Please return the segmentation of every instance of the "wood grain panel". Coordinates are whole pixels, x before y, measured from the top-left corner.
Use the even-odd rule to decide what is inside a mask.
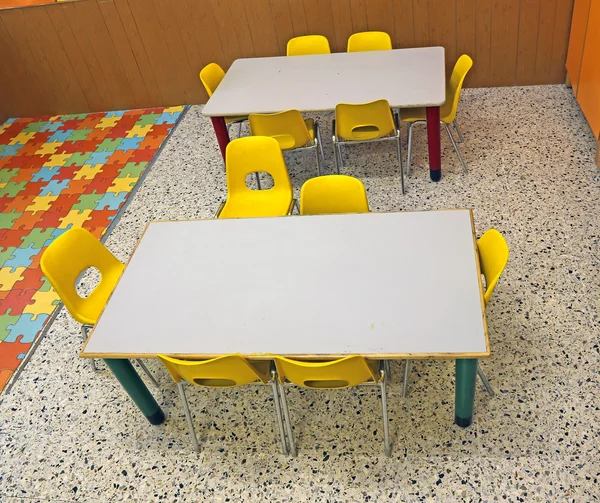
[[[514,85],[516,69],[520,2],[509,2],[505,0],[492,0],[492,21],[491,64],[490,79],[496,85]]]
[[[534,84],[542,84],[547,82],[549,77],[552,58],[552,45],[557,3],[558,0],[544,0],[540,13],[538,25],[538,32],[537,49],[535,65],[535,73]]]
[[[538,43],[538,29],[532,29],[533,26],[537,27],[539,22],[540,12],[542,0],[521,0],[519,23],[516,76],[515,83],[518,85],[530,85],[536,83],[536,62]]]
[[[591,3],[591,0],[575,0],[572,18],[572,26],[570,31],[570,35],[566,65],[573,88],[573,92],[577,95],[579,78],[584,48],[585,38],[588,26],[588,20]]]
[[[3,62],[0,72],[0,117],[80,112],[204,102],[207,98],[198,78],[199,68],[213,61],[227,69],[235,59],[242,57],[284,55],[289,38],[317,32],[328,37],[333,51],[345,51],[349,35],[358,31],[381,30],[391,34],[395,48],[440,45],[445,46],[448,73],[461,53],[473,56],[474,66],[466,84],[478,86],[563,82],[573,0],[203,0],[80,0],[19,9],[0,10],[0,46]],[[589,8],[590,0],[577,0],[579,6],[585,2]]]

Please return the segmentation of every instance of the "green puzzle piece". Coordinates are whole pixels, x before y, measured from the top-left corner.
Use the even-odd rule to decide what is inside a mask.
[[[17,248],[15,247],[9,247],[3,250],[0,247],[0,268],[3,267],[7,260],[14,258],[13,253]]]
[[[10,169],[4,168],[6,169],[0,169],[0,183],[6,183],[10,181],[18,172],[19,170],[18,168],[14,168]]]
[[[104,152],[102,151],[114,152],[118,146],[120,146],[122,142],[122,141],[121,137],[117,139],[104,139],[98,146],[96,150],[96,152]]]
[[[20,182],[7,182],[4,187],[0,187],[0,197],[6,196],[11,197],[16,197],[19,192],[23,191],[26,187],[28,181],[24,181]]]
[[[78,198],[78,202],[71,207],[71,210],[76,210],[80,211],[88,209],[95,209],[98,201],[104,197],[104,194],[98,194],[95,193],[91,194],[83,194]]]
[[[19,316],[13,316],[8,314],[0,315],[0,341],[4,341],[10,332],[7,327],[15,324],[19,321]]]
[[[14,221],[20,217],[24,213],[20,212],[16,212],[17,211],[13,209],[10,213],[0,213],[0,229],[9,229],[13,227]]]
[[[80,153],[82,152],[76,152],[71,154],[69,158],[65,161],[64,165],[65,167],[74,166],[84,166],[92,155],[92,152]]]
[[[140,116],[140,118],[136,121],[135,125],[154,125],[156,121],[160,116],[162,114],[158,114],[150,113],[152,114],[147,114]]]
[[[42,276],[43,285],[40,287],[38,291],[42,292],[46,292],[51,290],[52,288],[50,283],[46,276]]]
[[[91,129],[81,129],[79,130],[73,130],[71,134],[69,135],[68,140],[69,141],[81,141],[86,140],[89,135],[93,130]]]
[[[66,115],[59,116],[59,120],[63,122],[70,120],[82,120],[86,118],[88,114],[64,114]]]
[[[47,240],[52,238],[52,234],[55,229],[53,228],[49,228],[45,230],[39,228],[35,228],[30,231],[30,233],[22,238],[22,247],[28,248],[32,243],[34,248],[42,248]]]
[[[27,133],[32,132],[39,132],[40,130],[46,123],[45,121],[35,121],[37,122],[32,122],[28,124],[27,125],[22,131]]]
[[[121,169],[117,178],[127,178],[125,177],[139,178],[148,165],[148,162],[141,162],[137,164],[132,162],[128,162],[123,169]]]

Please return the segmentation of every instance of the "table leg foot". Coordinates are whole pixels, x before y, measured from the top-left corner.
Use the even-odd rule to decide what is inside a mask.
[[[226,150],[227,146],[230,141],[229,135],[225,120],[223,117],[211,117],[211,120],[215,133],[219,146],[224,162],[226,158]]]
[[[165,420],[164,413],[128,359],[105,359],[104,361],[128,394],[144,415],[152,425],[157,425],[162,424]]]
[[[455,370],[456,375],[455,382],[455,424],[463,428],[469,426],[472,422],[474,405],[477,371],[477,359],[456,359]]]
[[[432,181],[439,181],[441,178],[441,144],[440,121],[440,107],[427,107],[426,109],[428,144],[428,150],[430,170],[430,177]]]

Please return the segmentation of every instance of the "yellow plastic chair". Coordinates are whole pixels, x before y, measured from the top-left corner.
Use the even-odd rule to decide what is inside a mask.
[[[320,35],[308,35],[293,38],[288,41],[287,48],[287,56],[300,56],[304,55],[327,54],[331,53],[330,47],[327,37]]]
[[[392,140],[396,141],[398,161],[400,166],[401,188],[402,194],[405,193],[400,131],[399,123],[397,114],[393,114],[387,101],[383,99],[363,104],[349,104],[341,103],[336,106],[332,135],[337,171],[339,175],[343,162],[340,145]]]
[[[482,237],[478,240],[477,245],[481,270],[485,280],[485,287],[484,300],[486,307],[492,297],[491,296],[498,281],[507,264],[509,256],[509,247],[501,233],[493,228],[485,232]],[[485,388],[492,397],[495,394],[491,386],[480,365],[478,363],[477,370],[478,374]],[[410,360],[406,361],[403,389],[403,396],[406,396],[408,379],[410,372]]]
[[[185,390],[183,384],[187,382],[194,385],[212,388],[227,388],[247,385],[253,383],[271,384],[274,400],[282,450],[283,454],[288,454],[285,438],[281,412],[276,373],[272,366],[270,361],[256,361],[251,363],[240,355],[226,355],[212,359],[201,361],[194,361],[177,359],[162,355],[158,355],[177,385],[193,445],[195,450],[199,452],[199,446],[194,427]]]
[[[82,228],[73,228],[68,230],[53,241],[44,252],[40,261],[42,271],[58,294],[66,308],[74,319],[81,324],[81,333],[84,343],[87,339],[89,332],[98,319],[125,268],[123,264],[97,239],[88,231]],[[79,278],[87,269],[94,267],[101,273],[101,278],[95,289],[86,297],[80,296],[76,288]],[[141,360],[136,360],[152,382],[158,387],[158,383]],[[92,368],[96,370],[95,361],[91,359]]]
[[[217,63],[210,63],[201,70],[199,76],[202,83],[209,97],[210,98],[217,88],[225,75],[224,71]],[[225,122],[228,129],[232,124],[239,124],[238,133],[238,137],[241,137],[242,126],[244,121],[248,120],[248,116],[240,116],[236,117],[226,117]]]
[[[369,206],[366,191],[362,182],[356,178],[343,175],[328,175],[309,179],[302,185],[300,196],[300,215],[307,215],[346,213],[364,213],[369,212]]]
[[[268,136],[276,139],[282,151],[295,150],[314,149],[316,157],[317,169],[317,174],[321,175],[321,168],[325,163],[319,127],[318,123],[312,119],[304,119],[298,110],[289,110],[271,114],[251,114],[248,119],[252,136]]]
[[[226,168],[227,198],[217,211],[216,218],[240,218],[278,216],[283,216],[291,214],[295,203],[292,187],[279,144],[274,138],[259,136],[250,136],[231,141],[228,145],[226,151]],[[272,176],[274,184],[272,188],[264,190],[253,190],[248,188],[246,184],[246,176],[251,173],[266,172]]]
[[[390,35],[388,33],[379,31],[370,31],[368,32],[363,32],[355,33],[349,37],[347,45],[347,52],[359,52],[385,50],[392,50],[392,43]]]
[[[467,166],[449,127],[449,124],[453,124],[459,138],[461,144],[464,140],[456,119],[458,105],[464,80],[466,76],[473,64],[472,59],[467,55],[462,55],[458,60],[453,70],[449,84],[446,89],[446,99],[444,104],[440,108],[440,122],[444,127],[463,168],[464,172],[467,172]],[[408,141],[407,164],[407,174],[410,174],[412,148],[412,129],[415,124],[426,123],[426,112],[425,108],[413,108],[411,109],[401,109],[400,114],[401,120],[408,123]]]
[[[391,455],[386,389],[386,372],[380,362],[369,362],[361,356],[354,355],[337,360],[321,362],[293,360],[278,356],[273,356],[277,370],[279,391],[288,435],[289,449],[293,457],[296,455],[296,450],[285,392],[283,385],[286,379],[297,386],[313,389],[334,389],[347,388],[365,384],[375,385],[379,387],[381,394],[384,434],[384,444],[386,457]]]

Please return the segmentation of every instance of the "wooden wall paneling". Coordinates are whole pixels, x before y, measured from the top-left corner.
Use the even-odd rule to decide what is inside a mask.
[[[115,109],[125,109],[133,103],[133,93],[120,62],[114,45],[95,0],[88,0],[71,3],[68,10],[74,14],[70,17],[71,27],[75,23],[80,24],[89,42],[101,71],[104,75],[109,89],[109,93],[112,97],[112,103]]]
[[[304,0],[280,0],[283,1],[287,1],[288,2],[293,24],[295,37],[302,36],[306,35],[311,34],[308,29],[305,12],[304,5]]]
[[[245,0],[244,6],[249,25],[256,57],[279,56],[277,36],[275,32],[275,28],[271,12],[269,0]]]
[[[0,102],[0,123],[11,117],[34,116],[43,105],[39,94],[35,92],[35,82],[31,73],[22,61],[18,48],[14,43],[4,23],[2,14],[0,11],[0,45],[2,49],[2,63],[0,67],[0,94],[3,98]]]
[[[429,9],[428,0],[413,0],[413,19],[414,41],[414,47],[423,47],[430,46],[429,19]]]
[[[152,1],[146,0],[128,0],[129,6],[136,23],[139,35],[149,59],[151,66],[163,99],[163,104],[173,105],[180,104],[182,100],[182,93],[177,73],[164,38],[160,22]],[[207,52],[214,41],[206,40]]]
[[[193,34],[189,32],[188,22],[189,16],[178,16],[186,5],[177,0],[146,0],[149,9],[152,2],[160,24],[159,28],[166,45],[169,56],[175,71],[176,85],[179,96],[178,103],[172,104],[189,103],[194,103],[194,93],[198,92],[197,100],[201,97],[197,74],[201,68],[201,63],[194,62],[190,64],[188,46],[183,41],[182,34],[187,31],[187,35],[193,38]]]
[[[388,33],[392,40],[393,47],[396,48],[395,44],[395,27],[393,1],[391,0],[369,0],[366,4],[366,11],[368,27],[369,31],[382,31]]]
[[[490,78],[494,85],[514,85],[515,80],[517,53],[518,23],[520,7],[519,2],[509,2],[506,0],[492,0],[492,22],[491,59]]]
[[[242,51],[235,30],[232,25],[230,8],[228,3],[220,0],[211,0],[205,4],[207,10],[210,8],[216,24],[216,34],[219,38],[221,43],[222,53],[224,60],[218,62],[215,55],[203,55],[203,66],[215,61],[226,69],[234,60],[242,57]],[[200,32],[197,34],[201,41],[205,35]],[[194,2],[190,8],[197,9],[197,2]],[[203,47],[200,44],[199,49]]]
[[[136,108],[151,107],[153,103],[157,103],[150,96],[147,89],[146,84],[138,66],[136,59],[126,34],[114,1],[110,0],[97,3],[109,33],[116,47],[118,48],[117,53],[125,74],[133,93],[133,106]]]
[[[456,27],[457,25],[456,55],[458,59],[462,54],[466,54],[474,59],[476,50],[476,0],[457,0]],[[467,76],[464,83],[465,87],[470,87],[473,77],[473,68]]]
[[[28,96],[37,95],[40,116],[50,113],[57,104],[61,102],[54,86],[44,85],[52,80],[51,70],[39,48],[32,39],[31,31],[27,29],[27,21],[23,17],[23,9],[9,9],[2,12],[2,18],[5,26],[18,51],[20,64],[27,68],[28,79],[18,84],[28,87]]]
[[[394,16],[395,34],[394,47],[401,48],[409,48],[415,46],[413,18],[413,7],[412,0],[392,0]]]
[[[127,0],[115,0],[114,4],[124,31],[126,38],[135,60],[145,85],[149,99],[152,104],[163,103],[167,102],[161,93],[160,87],[153,70],[149,57],[147,53],[134,18]],[[92,106],[96,110],[102,110],[102,107]]]
[[[294,29],[291,15],[288,0],[270,0],[271,12],[274,24],[279,50],[279,55],[285,55],[287,51],[287,44],[290,39],[294,37]],[[334,40],[330,40],[330,43],[333,44]]]
[[[352,18],[353,33],[368,31],[368,24],[366,6],[366,0],[350,0],[350,6]]]
[[[567,56],[571,23],[574,5],[574,0],[558,0],[553,35],[550,68],[548,76],[548,82],[557,84],[565,82],[566,74],[565,64]]]
[[[490,85],[491,51],[491,19],[492,13],[491,4],[491,0],[476,0],[476,10],[475,14],[476,18],[475,37],[476,42],[475,49],[474,64],[471,73],[470,82],[472,86],[485,87]]]
[[[333,52],[345,52],[347,48],[347,43],[348,39],[353,33],[352,17],[350,0],[331,0],[332,14],[334,21],[335,40],[329,40]]]
[[[517,48],[517,62],[515,84],[520,85],[531,85],[535,83],[536,63],[538,44],[538,27],[541,5],[543,0],[521,0],[519,20],[518,45]]]
[[[538,26],[538,33],[537,50],[535,66],[535,75],[534,84],[543,84],[548,82],[550,71],[550,67],[552,59],[552,45],[557,3],[558,0],[544,0],[541,5],[540,16]],[[568,0],[559,0],[563,2]]]
[[[228,23],[229,27],[227,29],[232,30],[237,37],[240,50],[240,53],[238,57],[248,58],[257,56],[255,49],[246,11],[244,7],[245,0],[231,0],[222,3],[229,3],[230,16]],[[231,65],[232,61],[227,64]]]
[[[336,38],[336,32],[334,26],[334,20],[331,3],[331,0],[305,0],[305,13],[308,29],[310,33],[323,35],[330,41],[330,47]]]
[[[431,46],[442,46],[445,48],[446,74],[449,78],[457,58],[456,52],[457,32],[456,22],[457,24],[456,1],[440,0],[429,0],[429,42]]]

